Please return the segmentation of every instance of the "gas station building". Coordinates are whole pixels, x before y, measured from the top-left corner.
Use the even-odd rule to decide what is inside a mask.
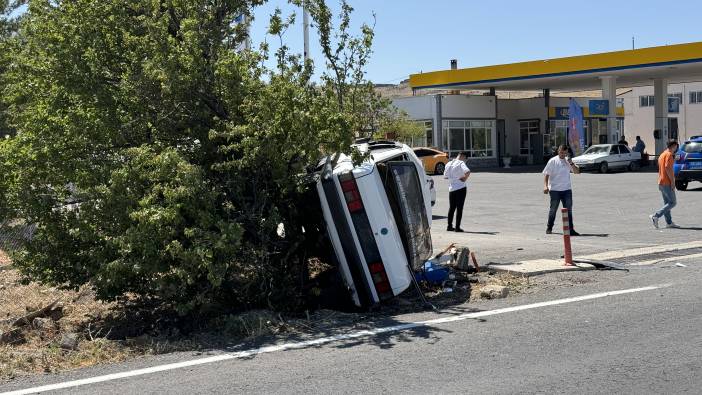
[[[702,134],[702,42],[561,58],[473,68],[444,70],[410,75],[409,84],[415,93],[424,91],[430,94],[394,99],[392,103],[426,126],[426,136],[413,144],[433,146],[453,154],[467,150],[472,166],[497,166],[502,156],[510,155],[515,163],[541,164],[550,157],[557,146],[567,141],[569,92],[601,90],[601,97],[573,97],[583,109],[586,145],[617,142],[623,134],[631,146],[637,134],[644,140],[649,154],[660,154],[669,138],[683,139]],[[498,91],[539,91],[538,97],[519,99],[498,98]],[[458,94],[459,90],[484,91],[483,95]]]

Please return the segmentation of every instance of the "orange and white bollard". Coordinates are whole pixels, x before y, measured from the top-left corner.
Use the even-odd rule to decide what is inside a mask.
[[[561,211],[562,212],[563,224],[564,252],[565,266],[574,266],[572,258],[572,252],[571,248],[570,235],[569,214],[567,208],[562,208]]]

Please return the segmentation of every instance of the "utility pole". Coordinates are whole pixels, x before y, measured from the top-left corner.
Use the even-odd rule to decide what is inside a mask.
[[[304,46],[304,59],[306,63],[310,59],[309,48],[309,13],[307,9],[306,2],[303,2],[303,24]]]
[[[632,37],[632,50],[636,49],[635,48],[635,39],[633,35]]]

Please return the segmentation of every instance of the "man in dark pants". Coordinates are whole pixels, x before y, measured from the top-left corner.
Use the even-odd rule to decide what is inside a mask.
[[[559,203],[568,209],[570,234],[572,236],[579,236],[573,226],[571,173],[580,174],[580,169],[572,161],[570,157],[566,158],[568,151],[568,147],[564,144],[559,147],[558,151],[558,155],[550,159],[543,171],[544,177],[544,194],[550,194],[550,207],[546,232],[547,234],[551,234],[552,232]]]
[[[466,181],[470,174],[470,171],[465,162],[467,155],[461,152],[457,157],[448,163],[445,168],[444,175],[449,181],[449,206],[447,231],[463,232],[460,226],[463,209],[467,193],[467,185]],[[453,226],[454,211],[456,215],[455,229]]]

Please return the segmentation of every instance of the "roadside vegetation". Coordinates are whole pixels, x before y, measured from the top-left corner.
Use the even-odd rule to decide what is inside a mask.
[[[135,353],[198,348],[222,343],[222,333],[237,338],[280,330],[283,314],[300,315],[320,307],[319,300],[327,296],[319,286],[328,251],[320,247],[322,232],[310,171],[322,156],[346,150],[355,138],[390,133],[401,139],[422,132],[375,92],[363,72],[372,53],[373,27],[364,23],[356,33],[351,26],[352,7],[343,1],[336,15],[323,0],[306,0],[324,57],[324,65],[305,60],[286,46],[286,35],[296,16],[277,11],[270,17],[267,41],[249,50],[239,50],[246,37],[246,26],[231,23],[241,15],[249,17],[264,0],[138,0],[127,2],[119,0],[0,0],[0,217],[3,237],[0,291],[0,377],[9,377],[19,372],[44,371],[123,359]]]

